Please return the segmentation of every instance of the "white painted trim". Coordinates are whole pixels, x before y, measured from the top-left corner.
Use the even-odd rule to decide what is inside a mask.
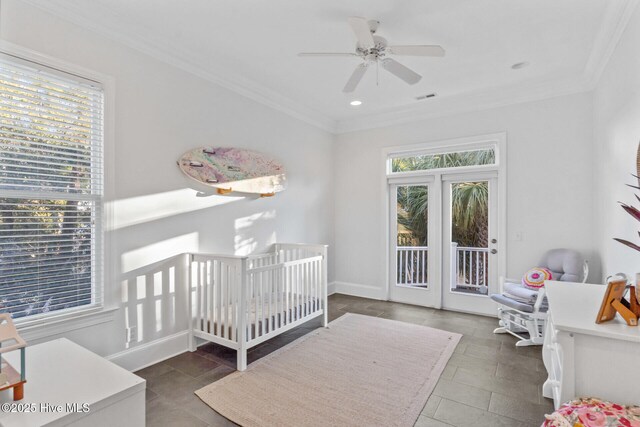
[[[26,320],[20,330],[24,338],[31,341],[43,339],[73,330],[111,321],[113,320],[115,307],[118,303],[110,286],[116,286],[116,258],[115,247],[111,240],[111,235],[108,231],[112,228],[114,218],[112,204],[107,202],[115,188],[115,174],[109,171],[113,170],[115,155],[115,79],[111,76],[4,40],[0,39],[0,53],[31,62],[64,74],[71,75],[84,80],[89,80],[101,85],[103,92],[103,160],[102,169],[103,193],[100,198],[102,222],[99,234],[95,239],[96,246],[99,247],[97,256],[101,257],[102,276],[100,280],[101,303],[99,308],[85,308],[69,309],[67,313],[52,312],[50,316],[43,316],[32,321]]]
[[[351,283],[345,282],[338,281],[334,282],[335,286],[335,293],[348,295],[378,300],[387,300],[384,290],[378,287],[370,286],[362,284]]]
[[[427,101],[419,106],[361,116],[346,120],[338,120],[335,127],[335,133],[339,134],[387,127],[432,119],[477,112],[519,104],[544,100],[558,97],[587,92],[593,90],[582,75],[577,78],[525,85],[521,85],[510,88],[492,88],[455,96],[444,97]]]
[[[185,330],[150,342],[144,343],[138,346],[107,356],[106,359],[130,371],[135,371],[157,363],[182,353],[188,351],[188,338],[189,332]]]
[[[611,8],[607,12],[594,44],[594,46],[586,65],[584,73],[589,88],[594,89],[618,44],[638,3],[638,0],[621,0],[620,6],[616,9]]]
[[[327,288],[327,294],[330,295],[334,295],[332,294],[336,293],[336,283],[335,281],[333,282],[328,283]]]
[[[78,13],[67,3],[52,1],[45,2],[30,0],[23,0],[25,3],[79,26],[96,33],[110,40],[115,41],[165,63],[180,69],[275,110],[331,133],[335,132],[335,120],[307,106],[280,94],[256,82],[231,73],[225,73],[220,70],[211,71],[198,64],[198,58],[179,48],[157,43],[142,33],[137,37],[130,37],[114,29],[86,19]]]
[[[102,309],[102,308],[83,310],[74,310],[65,315],[49,317],[44,319],[38,319],[32,322],[26,322],[21,325],[18,321],[16,326],[20,333],[21,337],[31,344],[35,341],[39,341],[71,331],[113,321],[117,308]]]
[[[384,147],[381,151],[383,172],[381,182],[382,205],[384,226],[383,230],[384,234],[383,238],[384,246],[382,262],[385,268],[384,300],[390,299],[390,249],[391,243],[389,186],[404,182],[414,184],[420,182],[427,182],[435,179],[436,186],[441,186],[443,179],[442,174],[454,176],[462,172],[476,172],[487,173],[491,171],[497,171],[498,177],[498,208],[497,221],[499,249],[497,267],[498,276],[506,277],[507,259],[507,167],[506,163],[507,155],[507,132],[496,132],[496,133],[417,143]],[[388,158],[393,155],[405,153],[414,154],[422,151],[429,152],[455,150],[457,146],[466,150],[485,146],[491,142],[496,148],[496,164],[477,167],[440,169],[402,173],[390,173]],[[442,247],[441,239],[435,239],[433,247]],[[429,280],[430,283],[441,283],[441,276]],[[444,268],[442,255],[438,261],[440,265],[440,275]],[[441,308],[442,294],[440,300],[434,307]],[[429,233],[432,237],[436,233],[430,227]],[[436,212],[436,221],[443,212]]]

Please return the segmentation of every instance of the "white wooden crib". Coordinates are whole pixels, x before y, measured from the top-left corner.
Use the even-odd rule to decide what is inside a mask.
[[[275,244],[269,253],[242,257],[238,256],[191,254],[189,312],[191,316],[189,327],[189,345],[191,352],[197,349],[196,337],[237,350],[237,370],[244,371],[247,365],[247,350],[309,320],[322,316],[322,325],[327,326],[327,245]]]

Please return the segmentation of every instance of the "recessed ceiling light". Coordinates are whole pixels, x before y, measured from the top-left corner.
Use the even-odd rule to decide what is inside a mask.
[[[517,70],[522,69],[530,65],[530,63],[525,61],[524,62],[520,62],[516,63],[511,66],[512,69]]]
[[[352,101],[350,103],[351,106],[360,106],[362,103],[362,101],[356,100]]]

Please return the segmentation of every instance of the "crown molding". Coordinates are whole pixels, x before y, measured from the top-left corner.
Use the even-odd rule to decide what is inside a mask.
[[[63,2],[52,0],[46,2],[34,0],[21,0],[25,3],[114,41],[145,54],[160,61],[215,84],[275,110],[285,114],[330,133],[335,133],[336,120],[261,85],[254,81],[235,75],[231,77],[220,72],[210,71],[197,64],[197,61],[181,48],[167,49],[165,42],[161,45],[149,41],[141,34],[133,37],[85,18],[74,9]]]
[[[635,9],[639,0],[622,0],[612,1],[604,17],[583,73],[576,78],[557,79],[532,82],[506,87],[496,87],[460,95],[433,99],[424,104],[340,120],[336,120],[318,111],[255,82],[221,70],[211,70],[200,65],[196,55],[190,54],[181,48],[152,42],[141,33],[131,36],[117,30],[97,23],[82,16],[65,2],[55,1],[21,0],[26,3],[87,29],[224,88],[328,132],[336,134],[371,129],[496,108],[590,91],[595,88]]]
[[[476,112],[518,104],[538,101],[563,96],[586,92],[591,90],[584,78],[569,78],[562,80],[555,80],[532,83],[525,85],[519,84],[507,88],[499,87],[468,93],[462,95],[424,101],[430,103],[420,108],[411,107],[401,110],[389,111],[338,121],[336,128],[337,134],[366,130],[462,114]]]
[[[589,86],[593,89],[596,87],[629,22],[638,4],[638,0],[620,0],[620,4],[617,8],[611,7],[605,16],[593,49],[586,65],[584,74]]]

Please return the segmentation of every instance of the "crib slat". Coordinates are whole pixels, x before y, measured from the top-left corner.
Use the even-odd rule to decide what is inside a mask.
[[[223,332],[225,338],[229,339],[229,323],[230,301],[230,284],[231,276],[230,271],[230,267],[227,263],[225,266],[225,271],[224,288],[223,286],[224,294],[224,304],[225,308],[224,313]]]
[[[289,268],[283,266],[283,271],[285,283],[285,293],[284,298],[286,301],[286,310],[285,314],[286,318],[286,324],[291,323],[291,313],[290,308],[291,310],[290,301],[290,287]]]
[[[200,288],[200,291],[198,305],[199,309],[198,318],[198,330],[205,330],[203,323],[204,303],[205,303],[204,299],[204,295],[205,289],[202,278],[202,262],[197,263],[197,270],[198,284]]]
[[[220,337],[224,337],[224,322],[226,309],[225,296],[225,291],[224,287],[225,283],[225,270],[226,266],[224,262],[220,262],[220,281],[219,285],[220,305],[220,318],[218,324],[218,334]]]
[[[275,278],[277,285],[277,295],[278,319],[278,326],[279,328],[283,326],[283,319],[285,310],[284,309],[284,291],[282,269],[277,269],[274,273]],[[274,263],[278,263],[276,259],[274,259]]]
[[[221,331],[222,311],[223,307],[222,298],[221,288],[222,280],[222,265],[221,261],[216,261],[216,273],[214,285],[215,294],[217,306],[216,309],[216,335],[221,337]]]
[[[301,317],[301,305],[302,299],[301,292],[302,294],[301,287],[301,265],[296,265],[296,283],[297,305],[296,303],[297,311],[297,315],[296,319],[299,320]],[[296,250],[297,253],[300,250]]]
[[[214,261],[209,261],[207,270],[208,272],[208,282],[209,294],[208,303],[210,308],[208,315],[209,333],[214,334],[215,323],[214,320],[215,309],[214,290]]]
[[[314,280],[315,292],[315,310],[313,311],[319,311],[320,307],[319,305],[320,301],[320,284],[319,277],[320,265],[320,261],[316,261],[314,264],[315,268]]]
[[[309,299],[310,289],[310,285],[309,280],[310,276],[309,272],[310,264],[305,262],[304,267],[305,277],[304,281],[305,293],[305,315],[309,315],[311,313],[310,310]]]
[[[230,303],[232,308],[231,319],[231,337],[232,341],[236,341],[237,337],[237,313],[239,302],[237,297],[239,289],[238,288],[240,284],[238,279],[238,267],[234,265],[233,270],[233,281],[231,285],[231,290],[232,298]]]
[[[272,290],[273,282],[271,279],[271,271],[265,271],[264,274],[267,281],[267,287],[269,294],[269,318],[267,319],[267,323],[269,326],[269,332],[273,331],[273,288]]]

